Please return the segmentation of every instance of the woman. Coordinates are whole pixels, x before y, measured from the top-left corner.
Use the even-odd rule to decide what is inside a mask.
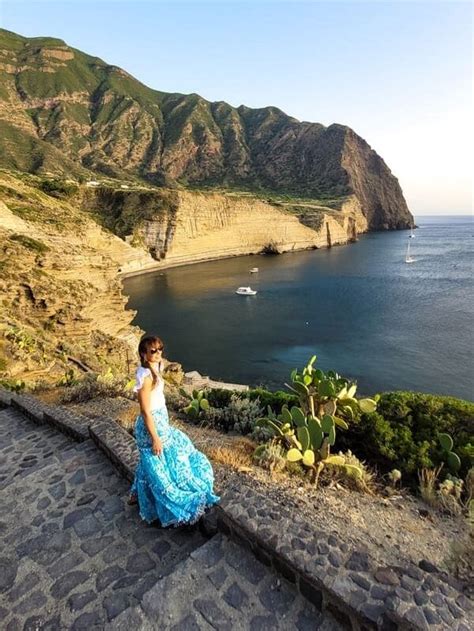
[[[218,502],[219,498],[213,492],[213,473],[211,465],[207,457],[196,449],[188,437],[181,431],[170,426],[165,401],[163,380],[160,374],[163,344],[159,337],[146,336],[141,339],[138,349],[141,366],[137,369],[135,390],[138,394],[141,413],[138,417],[135,426],[135,436],[140,453],[140,457],[131,491],[131,502],[138,500],[140,516],[149,523],[158,519],[163,527],[195,523],[208,507]]]

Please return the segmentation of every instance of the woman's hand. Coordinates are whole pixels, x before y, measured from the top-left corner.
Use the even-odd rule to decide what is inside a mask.
[[[152,439],[152,451],[154,455],[159,456],[160,456],[162,452],[163,446],[161,439],[158,437]]]

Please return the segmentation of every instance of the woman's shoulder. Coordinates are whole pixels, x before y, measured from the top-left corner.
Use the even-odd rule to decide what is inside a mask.
[[[136,371],[135,378],[136,384],[133,391],[137,392],[142,388],[144,381],[146,377],[152,377],[152,374],[149,368],[144,368],[146,367],[139,366]]]
[[[141,367],[143,366],[138,366],[136,370],[136,377],[139,378],[143,378],[147,376],[151,376],[151,371],[149,368]]]

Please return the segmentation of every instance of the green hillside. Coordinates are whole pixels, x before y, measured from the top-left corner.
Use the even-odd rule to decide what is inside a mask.
[[[210,102],[195,94],[170,94],[150,89],[119,68],[71,47],[59,39],[45,37],[27,38],[0,29],[0,125],[4,132],[0,147],[0,166],[31,172],[80,177],[95,173],[117,178],[138,178],[157,185],[218,187],[284,194],[310,199],[341,198],[355,194],[372,229],[406,228],[413,222],[398,182],[382,159],[351,128],[336,124],[326,127],[317,123],[300,122],[275,107],[252,109],[245,106],[234,108],[223,102]]]

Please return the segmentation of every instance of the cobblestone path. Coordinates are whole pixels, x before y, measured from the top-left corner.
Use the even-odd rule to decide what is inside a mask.
[[[128,485],[90,440],[77,444],[48,426],[38,426],[11,408],[0,410],[0,628],[10,631],[80,629],[175,629],[184,631],[194,629],[252,629],[323,629],[327,631],[341,628],[331,617],[319,613],[292,586],[256,560],[253,555],[219,534],[208,541],[197,529],[164,529],[143,524],[135,508],[126,504]]]

